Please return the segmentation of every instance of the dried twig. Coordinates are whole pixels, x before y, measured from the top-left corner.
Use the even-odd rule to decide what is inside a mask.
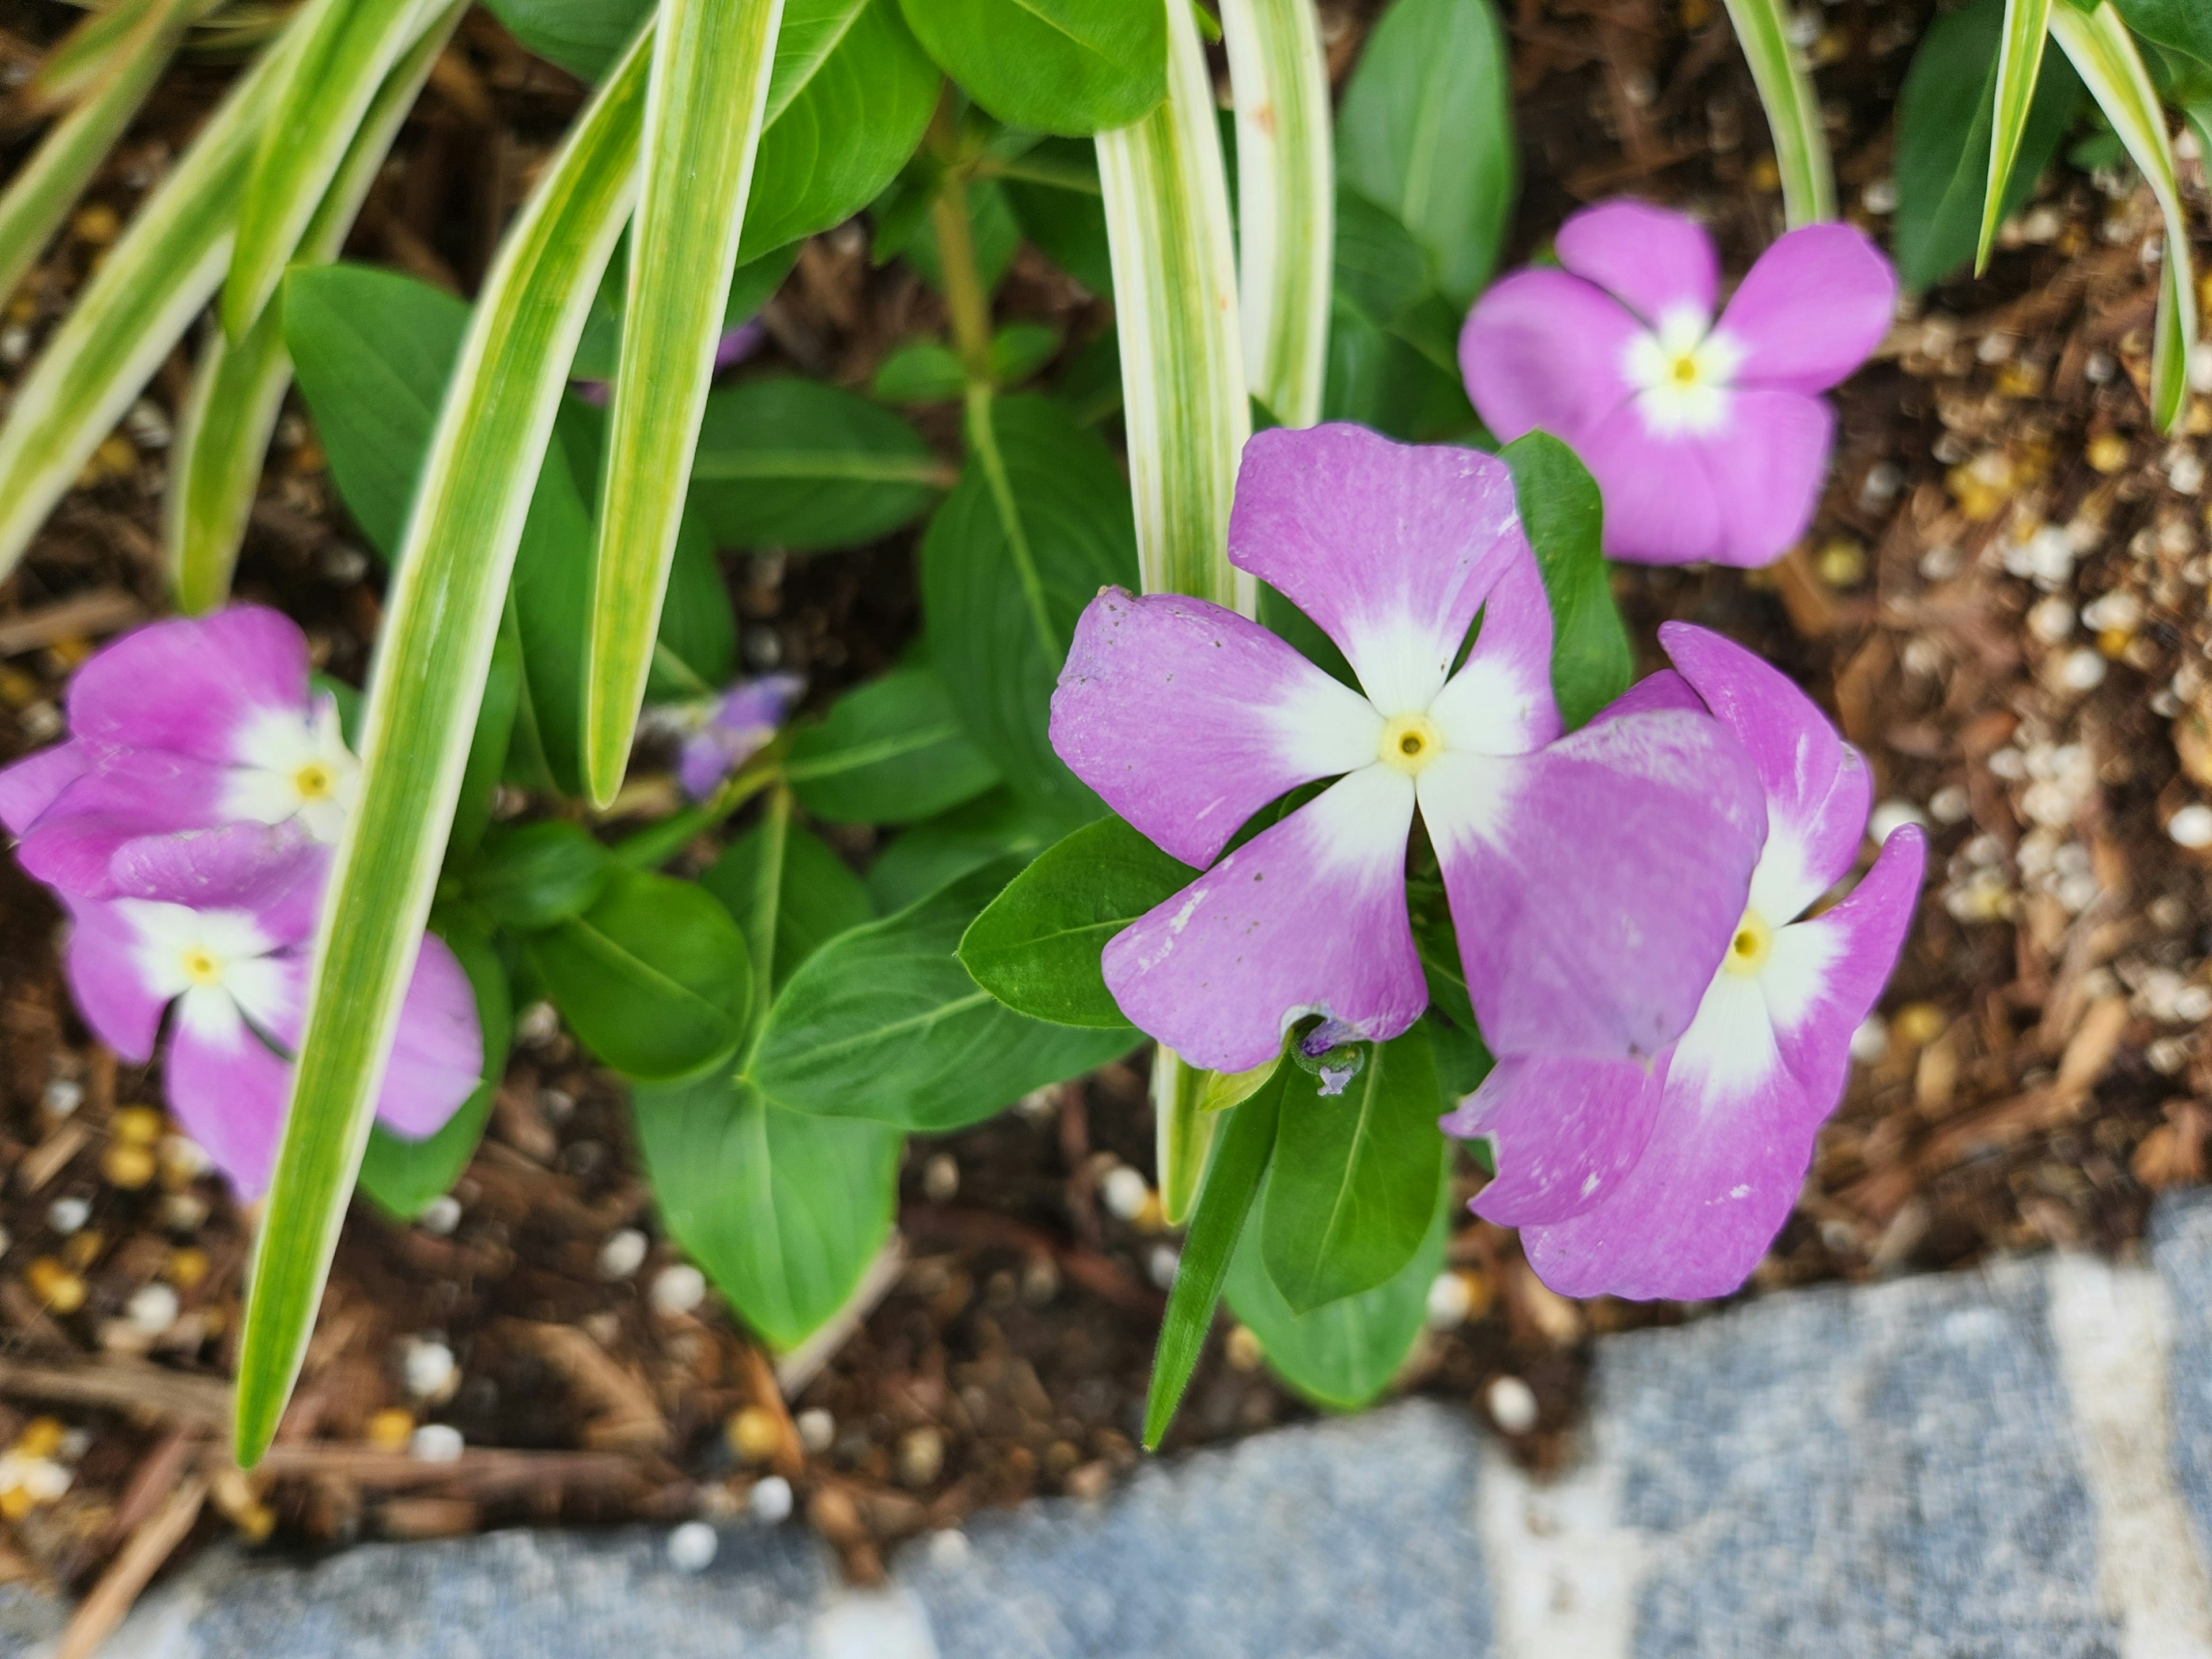
[[[159,1510],[142,1522],[70,1620],[55,1651],[55,1659],[90,1659],[121,1621],[144,1588],[196,1522],[208,1492],[207,1479],[196,1474],[180,1485]]]

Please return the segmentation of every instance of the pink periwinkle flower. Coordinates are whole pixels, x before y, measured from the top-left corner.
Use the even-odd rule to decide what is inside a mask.
[[[1604,501],[1604,550],[1614,558],[1662,565],[1706,561],[1749,568],[1772,562],[1804,534],[1819,501],[1832,444],[1835,417],[1821,394],[1855,371],[1882,341],[1893,313],[1897,283],[1887,260],[1864,234],[1844,224],[1809,225],[1784,235],[1760,258],[1715,321],[1719,263],[1710,235],[1691,218],[1634,201],[1614,201],[1573,215],[1555,238],[1559,269],[1528,269],[1498,283],[1475,305],[1461,337],[1460,357],[1472,400],[1486,423],[1504,441],[1540,428],[1572,446],[1599,483]]]
[[[724,782],[773,738],[804,688],[804,680],[793,674],[776,674],[737,682],[715,699],[702,706],[684,726],[678,765],[678,779],[686,794],[697,802],[712,797]]]
[[[1231,560],[1296,603],[1344,650],[1361,689],[1340,684],[1260,625],[1200,599],[1106,589],[1084,611],[1052,703],[1051,740],[1060,757],[1123,817],[1168,853],[1206,873],[1112,939],[1103,953],[1106,984],[1133,1023],[1197,1066],[1246,1070],[1274,1057],[1291,1022],[1319,1012],[1334,1039],[1385,1040],[1409,1028],[1430,1000],[1411,934],[1404,878],[1407,842],[1418,809],[1441,863],[1474,1006],[1493,1042],[1607,1058],[1657,1053],[1689,1024],[1703,983],[1735,927],[1764,828],[1756,773],[1726,729],[1703,712],[1678,707],[1621,717],[1563,738],[1550,680],[1552,619],[1504,465],[1469,449],[1402,447],[1353,426],[1261,433],[1245,448],[1229,531]],[[1293,788],[1331,777],[1328,789],[1223,857],[1245,821]],[[1462,665],[1460,653],[1479,611],[1482,623]]]
[[[1444,1127],[1455,1135],[1490,1139],[1498,1173],[1472,1205],[1486,1219],[1521,1228],[1526,1255],[1544,1282],[1566,1296],[1700,1299],[1729,1293],[1742,1285],[1792,1211],[1812,1158],[1817,1129],[1838,1103],[1848,1078],[1850,1037],[1875,1002],[1898,955],[1920,890],[1925,838],[1911,825],[1892,831],[1869,872],[1840,904],[1808,915],[1815,902],[1853,869],[1869,815],[1869,769],[1799,689],[1751,653],[1701,629],[1674,623],[1660,636],[1676,668],[1644,681],[1597,721],[1640,718],[1655,707],[1705,707],[1737,737],[1759,769],[1767,830],[1743,914],[1723,949],[1705,958],[1697,1015],[1674,1047],[1647,1062],[1601,1061],[1501,1045],[1497,1068]]]

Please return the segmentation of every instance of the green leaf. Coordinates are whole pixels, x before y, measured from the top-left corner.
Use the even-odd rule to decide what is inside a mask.
[[[579,824],[563,819],[550,819],[514,828],[495,827],[486,836],[479,859],[468,869],[465,886],[465,896],[500,925],[526,932],[541,931],[583,915],[599,901],[616,868],[609,850]]]
[[[1261,1237],[1264,1261],[1285,1302],[1297,1314],[1378,1286],[1401,1269],[1419,1247],[1433,1214],[1439,1143],[1437,1075],[1428,1032],[1419,1024],[1395,1040],[1368,1048],[1366,1064],[1336,1097],[1320,1094],[1320,1079],[1295,1066],[1281,1097],[1281,1121]]]
[[[751,975],[745,940],[721,906],[697,884],[623,869],[606,872],[601,895],[586,911],[525,942],[525,958],[579,1038],[602,1062],[635,1079],[662,1082],[690,1075],[735,1050],[750,1000]]]
[[[895,349],[878,368],[871,386],[872,395],[882,402],[909,405],[939,404],[958,400],[965,392],[967,376],[958,357],[950,348],[934,339],[910,342]]]
[[[1470,1031],[1477,1029],[1454,924],[1442,884],[1434,880],[1417,880],[1408,884],[1409,909],[1413,937],[1433,1006],[1450,1021]]]
[[[891,1231],[902,1134],[882,1124],[787,1111],[773,1103],[758,1089],[716,1073],[685,1084],[641,1087],[632,1095],[635,1120],[663,1221],[678,1242],[708,1273],[746,1324],[777,1351],[794,1347],[830,1319],[846,1302]]]
[[[1460,313],[1431,288],[1427,257],[1418,240],[1387,210],[1348,187],[1338,191],[1332,305],[1323,409],[1327,419],[1355,421],[1403,440],[1421,441],[1459,436],[1474,424],[1451,343],[1429,340],[1430,306],[1443,310],[1447,328],[1456,331]]]
[[[1543,580],[1553,623],[1552,684],[1566,729],[1576,729],[1628,689],[1634,677],[1635,655],[1613,595],[1607,568],[1601,554],[1602,503],[1597,487],[1571,449],[1549,434],[1529,433],[1499,453],[1513,473],[1519,510]]]
[[[1016,876],[969,928],[960,943],[959,957],[978,983],[1017,1012],[1060,1024],[1126,1030],[1129,1024],[1103,982],[1100,958],[1103,946],[1117,933],[1196,878],[1199,872],[1170,857],[1118,817],[1109,816],[1069,834]]]
[[[1504,37],[1489,0],[1396,0],[1371,32],[1344,94],[1337,131],[1339,174],[1342,180],[1390,211],[1422,246],[1431,277],[1443,292],[1464,307],[1493,272],[1517,188],[1510,65]]]
[[[994,399],[971,427],[974,457],[928,526],[921,557],[924,618],[930,655],[969,735],[1018,793],[1078,822],[1095,817],[1103,807],[1051,750],[1048,734],[1049,703],[1078,617],[1103,585],[1134,583],[1138,574],[1127,487],[1103,440],[1075,425],[1062,405],[1044,398]]]
[[[830,940],[876,919],[876,908],[860,878],[831,847],[804,829],[763,822],[732,844],[701,878],[701,884],[724,905],[758,953],[764,940],[772,951],[769,986],[779,991],[795,969]]]
[[[1899,98],[1894,171],[1899,194],[1893,239],[1901,282],[1916,292],[1943,279],[1973,258],[1988,188],[1997,58],[2002,47],[2006,0],[1974,0],[1967,8],[1934,17],[1905,77]],[[1998,217],[2000,223],[2024,204],[2073,121],[2081,97],[2081,80],[2066,60],[2045,58]]]
[[[412,1220],[432,1201],[448,1192],[475,1154],[495,1099],[512,1039],[512,1000],[506,971],[489,937],[453,920],[443,920],[434,928],[452,949],[469,978],[475,997],[483,1042],[483,1081],[442,1128],[421,1141],[402,1138],[380,1124],[373,1127],[358,1178],[362,1188],[383,1208],[401,1220]]]
[[[971,217],[971,233],[979,281],[985,293],[995,290],[1010,267],[1023,235],[1004,189],[996,179],[971,180],[963,191]],[[945,291],[945,280],[939,252],[933,220],[926,214],[909,228],[908,235],[892,252],[901,253],[930,287],[941,295]]]
[[[623,312],[628,291],[628,234],[624,234],[601,278],[571,370],[572,380],[609,381],[616,373],[621,338]],[[751,319],[783,284],[795,264],[799,247],[795,244],[738,265],[732,276],[722,312],[722,330],[731,330]]]
[[[1056,816],[1023,801],[1001,787],[911,827],[894,839],[869,868],[864,879],[878,910],[886,913],[903,908],[963,875],[1008,853],[1027,861],[1056,840],[1063,828]]]
[[[465,770],[448,847],[448,863],[469,858],[477,852],[491,824],[501,781],[506,773],[522,699],[522,655],[518,636],[503,626],[495,645]]]
[[[860,545],[884,536],[918,518],[947,480],[945,470],[912,428],[894,414],[840,388],[796,377],[771,376],[716,390],[708,400],[694,464],[692,496],[720,545],[809,551]]]
[[[1002,388],[1014,388],[1036,375],[1057,353],[1062,338],[1059,330],[1046,325],[1017,323],[998,330],[990,342],[989,366],[994,384]]]
[[[612,68],[653,10],[654,0],[485,0],[489,9],[526,48],[587,82],[598,82]]]
[[[1012,126],[1079,137],[1136,121],[1164,97],[1164,7],[1156,0],[903,0],[906,19],[930,56],[990,113]]]
[[[1792,18],[1783,0],[1726,0],[1731,22],[1747,58],[1768,121],[1782,185],[1788,226],[1793,228],[1836,217],[1835,180],[1818,97],[1802,56],[1790,39]]]
[[[940,678],[926,665],[901,668],[842,695],[823,721],[800,727],[793,735],[785,775],[802,805],[817,817],[842,823],[893,823],[928,817],[990,788],[999,777],[995,767],[969,740]]]
[[[586,108],[544,169],[486,277],[422,477],[390,590],[364,720],[359,801],[334,857],[308,983],[293,1092],[252,1263],[238,1369],[234,1453],[250,1467],[268,1447],[300,1367],[372,1120],[374,1086],[393,1036],[417,937],[434,896],[523,526],[596,278],[628,214],[635,184],[646,53],[636,48]]]
[[[1109,296],[1113,287],[1109,246],[1093,147],[1071,139],[1043,139],[1018,155],[995,162],[994,170],[1024,236],[1061,270],[1097,295]]]
[[[2116,0],[2120,15],[2136,35],[2194,59],[2199,64],[2212,68],[2212,9],[2207,9],[2200,0]]]
[[[1429,1034],[1435,1060],[1440,1110],[1451,1111],[1481,1085],[1495,1064],[1485,1043],[1471,1024],[1464,1027],[1432,1012],[1422,1023]]]
[[[1019,866],[1009,858],[985,866],[895,915],[842,934],[806,960],[777,997],[742,1074],[783,1105],[832,1116],[863,1117],[921,1132],[942,1132],[978,1121],[1036,1088],[1077,1076],[1126,1053],[1133,1043],[1128,1030],[1097,1031],[1043,1024],[1014,1013],[975,984],[954,952],[968,926]]]
[[[1279,1060],[1265,1084],[1233,1110],[1200,1195],[1182,1249],[1159,1335],[1146,1400],[1143,1438],[1147,1449],[1157,1450],[1168,1429],[1204,1344],[1248,1215],[1260,1191],[1277,1138],[1279,1105],[1291,1066]]]
[[[2004,215],[2002,210],[2008,186],[2025,140],[2048,41],[2048,18],[2052,0],[2006,0],[2004,21],[1996,69],[1991,122],[1992,137],[1984,207],[1975,258],[1976,275],[1984,271]]]
[[[1297,1316],[1277,1289],[1263,1261],[1261,1238],[1249,1229],[1231,1262],[1224,1292],[1232,1312],[1256,1334],[1269,1364],[1292,1389],[1318,1406],[1346,1412],[1365,1407],[1386,1389],[1405,1361],[1424,1326],[1427,1293],[1446,1256],[1453,1212],[1448,1149],[1439,1158],[1431,1224],[1413,1256],[1393,1278],[1376,1288]]]

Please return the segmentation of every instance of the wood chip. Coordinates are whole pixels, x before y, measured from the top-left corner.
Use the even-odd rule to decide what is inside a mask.
[[[104,589],[77,595],[0,620],[0,657],[10,657],[47,647],[63,641],[97,638],[112,634],[145,618],[145,611],[135,596],[123,589]]]
[[[159,1510],[141,1523],[72,1618],[54,1650],[54,1659],[91,1659],[126,1615],[143,1589],[195,1524],[206,1497],[209,1485],[204,1478],[195,1476],[178,1487]]]

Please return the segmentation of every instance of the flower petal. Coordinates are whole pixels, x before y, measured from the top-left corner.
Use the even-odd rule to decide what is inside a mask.
[[[116,893],[111,866],[115,850],[136,837],[206,827],[220,821],[228,769],[183,756],[152,750],[111,750],[93,754],[91,764],[59,792],[24,835],[17,856],[27,872],[64,892],[88,897],[110,897]]]
[[[1172,856],[1196,866],[1207,865],[1255,811],[1300,784],[1370,765],[1376,758],[1383,723],[1372,707],[1259,624],[1206,601],[1174,595],[1136,596],[1109,587],[1085,607],[1052,701],[1050,737],[1055,750],[1113,809]]]
[[[1231,561],[1277,588],[1342,647],[1369,698],[1386,717],[1425,711],[1444,683],[1477,611],[1502,568],[1522,553],[1511,475],[1504,463],[1470,449],[1400,445],[1358,427],[1337,422],[1305,429],[1276,428],[1257,434],[1243,452],[1228,536]]]
[[[1918,899],[1925,859],[1925,839],[1917,827],[1908,825],[1892,831],[1874,866],[1848,898],[1818,917],[1776,930],[1770,957],[1759,978],[1784,1060],[1803,1086],[1810,1109],[1820,1118],[1834,1109],[1849,1079],[1849,1040],[1875,1004],[1897,959]]]
[[[376,1108],[379,1119],[402,1136],[419,1140],[438,1132],[483,1082],[484,1053],[476,1001],[469,980],[453,951],[435,935],[425,934],[402,1008],[397,1034]]]
[[[164,1077],[167,1103],[179,1123],[229,1180],[240,1200],[250,1200],[263,1194],[270,1180],[289,1099],[292,1066],[259,1038],[221,992],[205,992],[187,998],[166,1053]]]
[[[1863,757],[1842,739],[1818,707],[1787,677],[1753,653],[1716,633],[1686,623],[1668,623],[1658,629],[1662,647],[1712,714],[1742,744],[1758,771],[1765,798],[1767,835],[1748,902],[1772,927],[1780,928],[1853,869],[1871,804],[1871,776]]]
[[[1534,269],[1510,276],[1492,286],[1474,306],[1462,331],[1458,356],[1471,400],[1485,422],[1501,441],[1509,441],[1540,428],[1573,445],[1633,393],[1622,368],[1634,341],[1644,332],[1631,312],[1597,286],[1563,271]]]
[[[89,1030],[119,1057],[133,1064],[143,1064],[152,1058],[164,1011],[175,993],[172,988],[149,981],[141,951],[142,936],[125,910],[113,903],[64,899],[72,920],[64,962],[74,1002]]]
[[[1739,388],[1730,392],[1729,430],[1693,440],[1715,493],[1720,522],[1720,539],[1709,556],[1717,562],[1741,568],[1756,568],[1773,562],[1801,538],[1810,526],[1826,483],[1836,419],[1826,401],[1789,391]]]
[[[1561,724],[1550,680],[1553,625],[1541,578],[1524,535],[1516,528],[1512,534],[1521,550],[1501,570],[1483,605],[1480,629],[1468,658],[1427,710],[1448,746],[1492,756],[1528,753],[1558,737]]]
[[[1442,1122],[1446,1133],[1463,1138],[1489,1138],[1498,1175],[1477,1196],[1472,1206],[1477,1214],[1500,1225],[1520,1226],[1564,1220],[1608,1199],[1644,1151],[1658,1115],[1667,1066],[1665,1055],[1650,1065],[1544,1055],[1510,1057],[1498,1062],[1474,1096]]]
[[[1247,1070],[1275,1058],[1289,1023],[1305,1013],[1321,1012],[1364,1039],[1383,1041],[1408,1029],[1427,1005],[1427,992],[1411,936],[1404,885],[1404,856],[1413,805],[1413,789],[1404,775],[1375,764],[1338,781],[1322,795],[1224,858],[1214,868],[1115,937],[1103,952],[1105,981],[1127,1018],[1194,1065],[1225,1072]]]
[[[171,619],[138,629],[94,655],[78,672],[69,693],[69,716],[73,734],[92,743],[169,750],[219,764],[236,759],[236,736],[275,710],[306,719],[310,707],[307,642],[297,625],[276,611],[240,605],[201,619]]]
[[[1807,226],[1785,234],[1760,257],[1734,295],[1718,325],[1748,350],[1736,376],[1740,384],[1813,394],[1835,386],[1860,367],[1880,345],[1893,320],[1898,283],[1889,262],[1865,234],[1847,224],[1827,223]]]
[[[1620,405],[1575,445],[1600,487],[1603,501],[1605,554],[1614,559],[1651,564],[1681,564],[1717,558],[1726,544],[1723,513],[1703,458],[1704,444],[1685,435],[1662,436],[1652,432],[1642,408],[1633,403]]]
[[[92,763],[92,752],[82,744],[70,738],[32,754],[0,770],[0,826],[16,836],[25,834],[64,789],[83,775]]]
[[[1562,224],[1554,240],[1557,255],[1565,269],[1604,289],[1654,326],[1671,313],[1689,309],[1701,319],[1712,316],[1718,284],[1718,257],[1710,234],[1692,218],[1639,201],[1623,199],[1601,204],[1573,215]]]
[[[270,948],[302,942],[313,933],[331,849],[314,841],[296,823],[276,826],[246,823],[165,836],[141,836],[119,844],[110,862],[114,890],[120,896],[161,900],[203,910],[217,908],[250,913]]]
[[[1675,709],[1704,714],[1708,708],[1680,673],[1669,668],[1647,676],[1591,718],[1594,722],[1621,718],[1629,714]]]
[[[1764,807],[1755,772],[1739,744],[1710,716],[1671,710],[1598,720],[1531,757],[1492,761],[1448,750],[1419,775],[1420,809],[1441,862],[1475,1011],[1491,1049],[1500,1055],[1544,1052],[1611,1060],[1656,1054],[1685,1030],[1741,916],[1763,833]]]

